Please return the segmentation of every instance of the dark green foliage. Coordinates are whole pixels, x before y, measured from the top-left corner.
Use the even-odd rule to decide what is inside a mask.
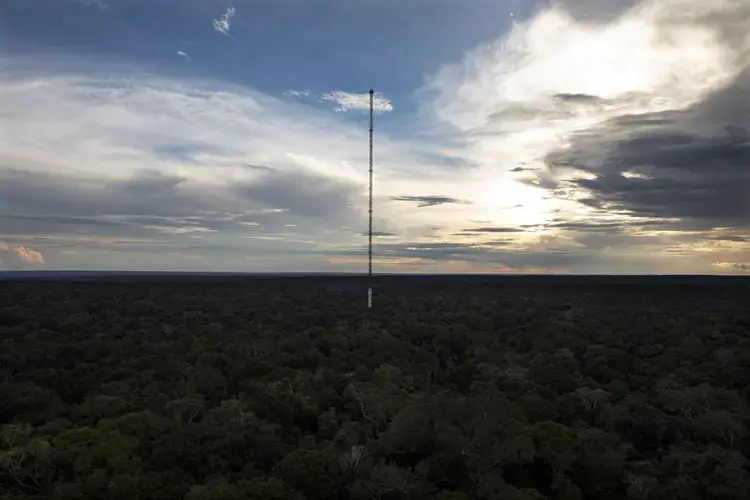
[[[238,284],[5,283],[0,286],[0,496],[9,500],[410,500],[534,500],[742,500],[750,490],[750,400],[750,296],[746,289],[609,286],[535,286],[417,287],[407,280],[377,297],[375,310],[363,310],[363,296],[279,286],[271,281]]]

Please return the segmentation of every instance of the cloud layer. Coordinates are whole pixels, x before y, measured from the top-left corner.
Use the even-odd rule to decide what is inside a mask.
[[[367,123],[358,128],[326,112],[217,82],[199,81],[179,82],[152,74],[134,73],[101,61],[60,72],[50,72],[42,62],[5,63],[8,70],[0,84],[0,97],[7,103],[2,120],[4,132],[0,137],[0,242],[9,246],[42,248],[49,266],[65,268],[127,267],[152,268],[211,268],[257,270],[324,269],[333,265],[321,251],[339,245],[362,245],[361,231],[367,227]],[[413,234],[430,219],[390,202],[388,194],[399,187],[412,188],[400,162],[437,171],[442,167],[410,144],[381,135],[378,139],[377,211],[376,229],[384,233]],[[443,190],[449,180],[435,175],[427,186]]]
[[[744,0],[579,1],[555,0],[492,42],[479,47],[429,76],[418,94],[420,120],[412,127],[384,95],[376,95],[375,108],[402,126],[378,128],[375,157],[376,268],[389,271],[479,272],[738,273],[750,271],[750,144],[748,92],[750,88],[750,5]],[[366,113],[333,113],[310,104],[310,91],[288,92],[283,98],[205,78],[172,78],[98,59],[32,57],[4,58],[0,88],[0,259],[4,268],[36,266],[86,269],[361,270],[366,257],[368,128]],[[370,95],[331,91],[320,98],[342,111],[367,111]],[[234,9],[231,5],[213,28],[229,37]]]
[[[574,2],[559,0],[524,22],[518,23],[508,36],[474,50],[459,64],[445,66],[425,87],[432,99],[427,103],[433,117],[465,140],[462,154],[472,159],[488,183],[505,184],[497,179],[514,179],[528,187],[519,205],[535,205],[536,218],[519,225],[567,238],[570,246],[606,250],[612,259],[629,260],[643,270],[671,272],[688,267],[699,273],[728,269],[742,271],[749,252],[743,234],[747,234],[750,211],[750,167],[747,95],[749,79],[750,35],[740,27],[750,22],[750,4],[741,0],[715,3],[694,0]],[[740,265],[712,266],[710,259],[719,255]],[[677,260],[665,266],[653,253],[672,255]]]

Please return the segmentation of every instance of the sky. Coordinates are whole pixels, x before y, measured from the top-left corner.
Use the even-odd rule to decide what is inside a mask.
[[[261,272],[365,272],[367,268],[369,88],[374,88],[374,273],[750,274],[750,0],[169,0],[3,0],[0,9],[0,269],[216,271]]]

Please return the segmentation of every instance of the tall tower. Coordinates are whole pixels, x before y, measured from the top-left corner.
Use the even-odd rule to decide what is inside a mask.
[[[373,213],[373,144],[374,90],[370,89],[369,94],[370,98],[369,103],[369,117],[370,121],[369,130],[369,214],[368,247],[368,308],[372,308],[372,261]]]

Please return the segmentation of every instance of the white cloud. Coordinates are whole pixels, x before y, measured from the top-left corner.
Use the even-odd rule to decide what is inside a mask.
[[[311,94],[309,90],[287,90],[283,92],[282,91],[282,95],[294,97],[299,98],[309,97]]]
[[[685,109],[731,83],[747,65],[750,43],[750,35],[730,49],[711,17],[724,16],[747,20],[747,3],[743,0],[713,3],[702,0],[647,0],[607,22],[593,23],[571,17],[564,9],[553,6],[542,10],[526,21],[517,23],[507,35],[471,51],[459,62],[447,65],[430,78],[422,91],[429,97],[424,100],[430,119],[465,143],[456,153],[476,166],[473,199],[489,210],[486,214],[475,214],[481,218],[496,212],[504,205],[524,205],[513,213],[509,222],[531,224],[545,222],[570,210],[582,211],[580,207],[548,197],[549,191],[515,182],[526,175],[509,171],[523,164],[544,171],[543,159],[550,152],[566,146],[574,133],[624,115]],[[695,20],[703,17],[710,21],[699,23]]]
[[[186,59],[187,61],[191,61],[190,55],[186,53],[187,52],[177,50],[176,54],[180,57]]]
[[[230,4],[225,13],[217,19],[213,19],[213,26],[214,30],[236,41],[238,41],[230,34],[231,26],[231,22],[236,10],[234,6]]]
[[[572,131],[623,114],[685,108],[731,81],[740,70],[711,26],[683,23],[668,23],[687,9],[704,8],[710,3],[699,0],[649,0],[611,24],[591,25],[574,20],[565,11],[555,8],[546,9],[526,22],[517,24],[508,36],[473,51],[459,64],[447,66],[435,76],[428,86],[435,96],[433,112],[441,120],[466,133],[485,126],[501,113],[507,113],[492,131],[503,138],[474,139],[475,153],[510,153],[509,160],[513,163],[535,159],[552,145],[559,146]],[[594,104],[580,103],[567,113],[561,112],[553,97],[560,94],[597,96],[603,100]],[[558,113],[551,121],[549,113]]]
[[[352,93],[340,91],[333,91],[321,95],[321,99],[337,104],[336,111],[362,111],[369,110],[370,102],[370,97],[369,93]],[[375,93],[373,97],[373,109],[377,112],[387,112],[393,110],[393,106],[389,99],[386,98],[379,93]]]
[[[150,231],[154,240],[166,238],[178,245],[190,234],[200,233],[207,253],[225,247],[243,256],[241,267],[249,265],[243,255],[261,249],[253,242],[238,240],[234,232],[200,224],[208,212],[244,214],[236,229],[264,235],[281,232],[284,226],[325,248],[339,244],[362,244],[357,234],[367,227],[366,208],[368,143],[366,123],[356,125],[336,115],[247,89],[209,81],[170,80],[151,74],[141,74],[99,61],[66,60],[65,73],[56,73],[47,59],[3,62],[4,73],[0,81],[0,100],[5,103],[0,125],[0,184],[35,182],[40,186],[25,198],[0,195],[0,215],[29,215],[29,210],[45,223],[43,231],[57,231],[45,245],[59,242],[67,223],[87,223],[87,233],[110,237],[132,228],[135,216],[161,205],[172,211],[185,202],[160,199],[144,190],[172,186],[170,193],[202,208],[191,225],[175,220],[138,223],[140,230]],[[450,192],[452,176],[428,154],[427,146],[392,139],[385,130],[377,138],[376,190],[377,230],[393,232],[393,226],[431,224],[432,215],[411,206],[395,206],[387,200],[390,195],[410,192],[416,186],[423,192]],[[291,208],[307,206],[309,195],[314,202],[325,202],[326,191],[317,192],[320,182],[329,182],[332,190],[343,186],[352,193],[339,211],[354,218],[345,220],[351,230],[341,230],[342,221],[317,219],[315,227],[304,217],[315,217],[313,205],[302,215],[285,205],[248,204],[247,196],[264,196],[264,191],[237,191],[240,186],[265,185],[271,190],[297,189],[302,198],[290,200]],[[31,223],[0,218],[0,234],[32,235]],[[64,257],[55,250],[45,250],[46,260],[56,267],[66,267],[86,253],[84,249]],[[288,253],[294,249],[283,243],[268,247],[268,242],[261,250],[289,264]],[[319,267],[320,255],[307,262],[299,255],[294,262],[309,269]],[[136,192],[147,205],[134,205],[118,198]],[[156,263],[164,256],[143,253],[141,258]],[[462,225],[461,213],[441,221]],[[117,194],[118,199],[102,199],[104,191]],[[329,203],[336,203],[338,191],[332,191]],[[419,171],[433,172],[419,181]],[[145,165],[156,171],[152,174],[143,173]],[[94,261],[83,261],[86,267],[97,265]],[[211,216],[209,222],[218,223],[219,216]],[[68,190],[50,194],[49,189]]]

